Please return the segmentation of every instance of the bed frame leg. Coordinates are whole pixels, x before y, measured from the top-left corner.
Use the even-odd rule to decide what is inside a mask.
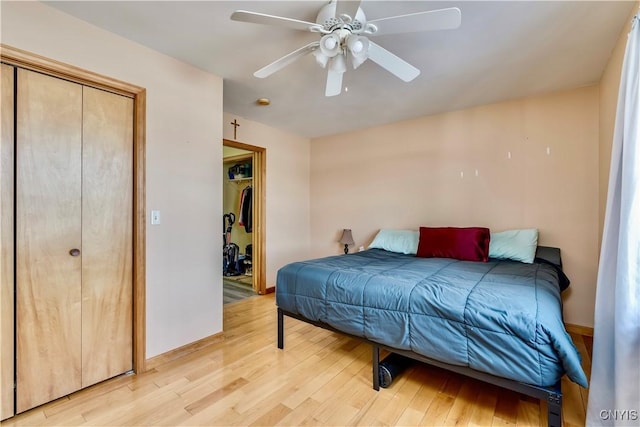
[[[547,396],[548,422],[548,427],[562,427],[562,394],[551,393]]]
[[[277,325],[278,331],[278,342],[277,344],[279,349],[283,349],[284,347],[284,330],[283,332],[284,324],[284,317],[283,312],[281,308],[277,308],[278,322],[278,327]]]
[[[372,345],[372,360],[373,382],[373,390],[379,391],[380,387],[379,382],[379,347],[376,345]]]

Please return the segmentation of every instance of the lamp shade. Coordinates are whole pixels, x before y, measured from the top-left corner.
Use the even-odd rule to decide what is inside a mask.
[[[353,241],[352,233],[351,229],[343,229],[343,232],[341,237],[339,243],[346,245],[351,245],[355,244],[354,239]]]
[[[317,63],[323,68],[325,68],[330,58],[324,54],[321,50],[315,50],[313,53]]]
[[[337,55],[342,52],[342,49],[340,37],[338,34],[332,33],[333,34],[328,34],[322,37],[320,43],[320,50],[325,56],[329,57],[333,57]]]
[[[352,64],[354,69],[355,69],[368,59],[369,41],[366,37],[350,34],[347,39],[347,46],[351,55]]]

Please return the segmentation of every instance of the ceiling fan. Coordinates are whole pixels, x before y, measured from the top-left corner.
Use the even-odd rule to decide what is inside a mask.
[[[320,39],[304,46],[263,67],[254,73],[254,77],[263,78],[267,77],[304,56],[311,53],[315,56],[317,63],[324,68],[328,68],[325,96],[334,96],[341,93],[343,75],[347,68],[347,57],[355,70],[368,58],[407,83],[420,75],[420,70],[377,44],[369,40],[369,36],[459,28],[461,21],[461,11],[456,7],[413,13],[367,21],[364,13],[360,7],[361,0],[334,0],[322,7],[317,16],[315,23],[289,18],[242,10],[234,11],[230,19],[237,21],[260,24],[282,26],[297,30],[314,32],[320,34]]]

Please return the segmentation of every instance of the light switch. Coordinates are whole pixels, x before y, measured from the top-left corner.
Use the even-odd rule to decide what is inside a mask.
[[[158,210],[152,210],[151,213],[151,225],[159,225],[161,221],[160,220],[160,211]]]

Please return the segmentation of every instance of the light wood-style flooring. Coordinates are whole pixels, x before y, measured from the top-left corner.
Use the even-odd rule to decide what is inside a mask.
[[[546,425],[546,404],[525,396],[421,364],[412,366],[388,388],[374,391],[371,382],[371,349],[369,345],[289,318],[285,318],[285,349],[280,351],[276,345],[276,311],[273,294],[247,299],[224,306],[224,340],[139,375],[121,376],[57,400],[5,421],[1,425],[60,426],[82,425],[95,426],[166,425],[232,426],[371,425],[381,426],[394,425],[531,426]],[[584,425],[587,391],[565,379],[563,383],[563,420],[566,427]],[[571,335],[582,355],[585,372],[590,373],[590,338],[579,335]]]
[[[234,303],[243,299],[257,295],[253,289],[252,276],[244,276],[230,277],[223,277],[223,304]]]

